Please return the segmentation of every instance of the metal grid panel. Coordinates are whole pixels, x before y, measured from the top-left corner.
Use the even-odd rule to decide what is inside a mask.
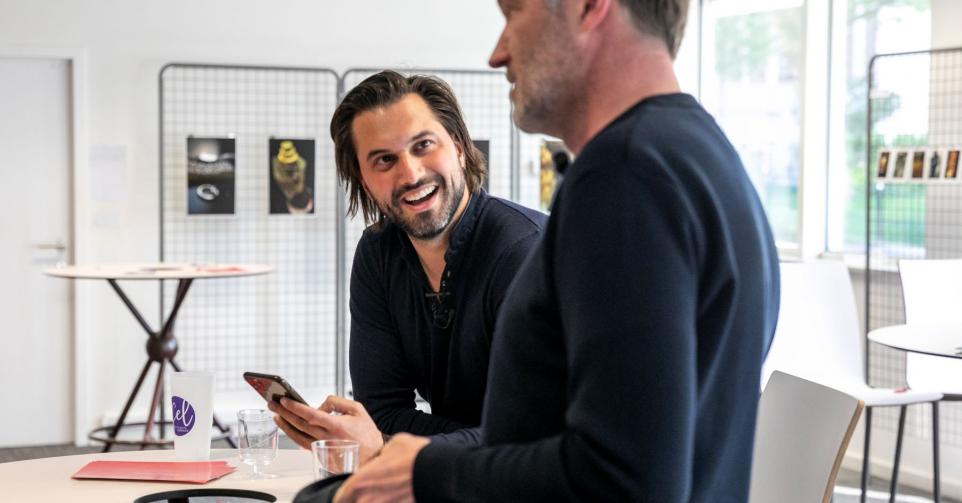
[[[506,198],[512,197],[512,152],[516,148],[511,119],[511,104],[509,98],[510,85],[501,71],[483,71],[412,69],[397,69],[401,73],[407,75],[416,74],[431,75],[442,79],[452,87],[459,103],[472,140],[489,140],[488,165],[488,192],[494,195]],[[350,271],[356,246],[365,228],[363,218],[360,214],[346,222],[345,251],[346,277],[350,278]],[[378,69],[354,69],[346,72],[343,77],[344,94],[368,77],[382,70]],[[346,373],[346,388],[351,389],[349,372]],[[350,313],[346,312],[345,317],[349,328]],[[343,345],[346,353],[348,346],[347,342]],[[344,337],[349,342],[349,331]]]
[[[939,152],[944,163],[946,151],[962,147],[962,49],[953,49],[877,56],[872,62],[869,82],[868,179],[873,181],[868,185],[867,290],[868,330],[905,322],[902,295],[897,266],[899,258],[962,258],[962,179],[945,179],[944,166],[937,178],[929,178],[930,152]],[[869,343],[868,348],[868,373],[871,385],[886,386],[904,386],[905,353]],[[949,402],[941,407],[942,442],[962,448],[962,405]],[[908,416],[907,433],[924,438],[931,436],[930,407],[913,407],[914,412]],[[878,413],[880,427],[896,431],[897,408]],[[923,178],[912,178],[912,155],[920,151],[926,152]],[[882,152],[889,152],[888,174],[879,178],[879,163]],[[893,181],[892,176],[898,168],[898,154],[905,154],[904,178]]]
[[[339,193],[334,172],[333,147],[328,134],[329,121],[337,102],[338,76],[330,70],[171,64],[160,75],[161,127],[161,251],[164,261],[261,263],[273,265],[276,271],[265,277],[196,281],[186,299],[176,329],[181,347],[177,360],[184,368],[214,371],[217,391],[232,391],[247,386],[240,377],[244,370],[257,370],[280,373],[301,388],[335,389],[336,376],[336,280],[337,250],[335,236],[338,214],[335,206]],[[235,213],[230,215],[188,215],[186,195],[187,180],[186,143],[189,137],[233,137],[236,141],[235,182]],[[314,211],[312,215],[269,215],[269,161],[268,142],[271,137],[315,140]],[[171,306],[175,288],[169,284],[162,290],[162,306]]]

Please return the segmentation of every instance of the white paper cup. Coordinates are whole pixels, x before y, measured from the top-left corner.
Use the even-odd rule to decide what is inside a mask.
[[[175,458],[183,460],[208,460],[210,456],[211,428],[213,417],[213,389],[214,375],[209,372],[174,372],[170,377],[172,405],[171,413],[173,421],[175,453]]]

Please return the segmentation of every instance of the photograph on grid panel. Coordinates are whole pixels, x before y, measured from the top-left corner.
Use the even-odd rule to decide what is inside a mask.
[[[187,137],[187,199],[188,213],[192,215],[205,214],[234,214],[235,160],[236,147],[234,138],[207,138]]]
[[[314,214],[315,143],[313,139],[284,139],[270,138],[269,143],[269,157],[270,214]]]

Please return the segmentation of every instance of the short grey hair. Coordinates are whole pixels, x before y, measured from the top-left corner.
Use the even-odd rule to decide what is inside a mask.
[[[635,27],[639,32],[659,38],[664,42],[672,59],[676,56],[684,34],[689,4],[689,0],[617,0],[620,4],[628,9]],[[543,0],[548,9],[556,12],[560,6],[561,0]]]

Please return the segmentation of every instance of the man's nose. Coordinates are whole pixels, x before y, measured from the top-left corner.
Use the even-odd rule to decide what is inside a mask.
[[[405,153],[400,156],[398,162],[399,183],[404,184],[412,184],[417,182],[422,179],[425,171],[421,158]]]
[[[504,32],[502,32],[489,58],[488,64],[493,68],[498,68],[507,65],[508,60],[508,56],[506,44],[506,37]]]

